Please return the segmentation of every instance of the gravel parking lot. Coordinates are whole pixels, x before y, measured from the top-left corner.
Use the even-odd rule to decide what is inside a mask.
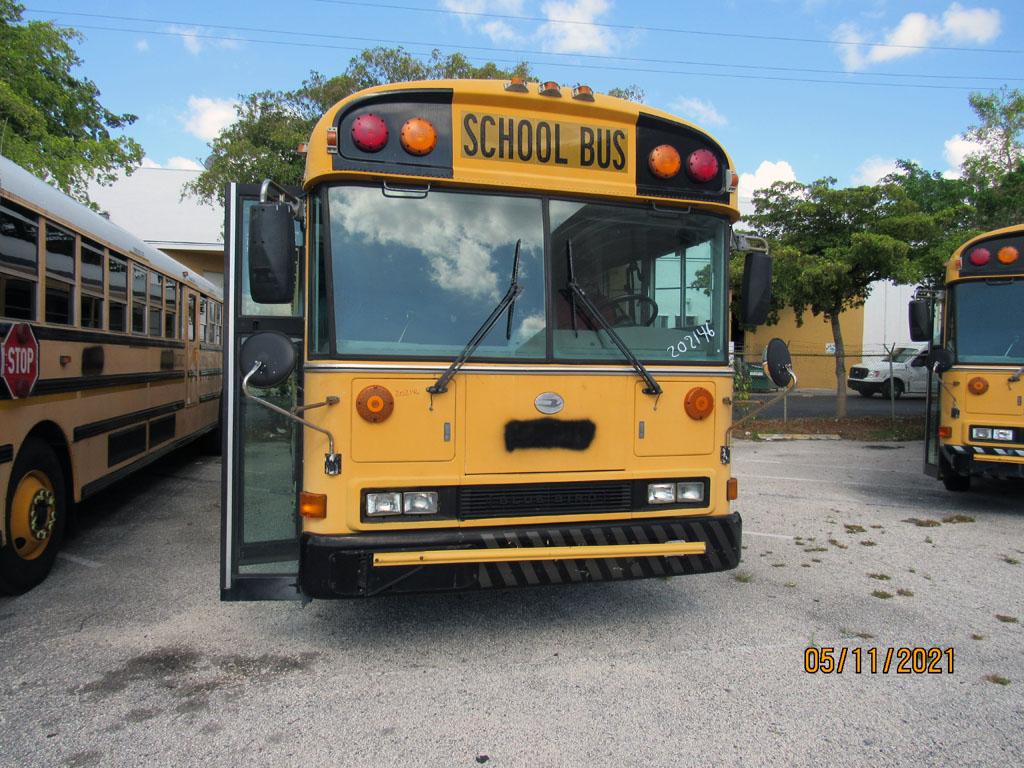
[[[745,443],[733,452],[745,528],[744,560],[736,572],[689,578],[457,595],[412,596],[357,602],[223,604],[218,602],[219,462],[189,451],[91,501],[80,535],[68,544],[49,580],[28,595],[0,601],[0,765],[376,765],[487,766],[694,765],[1019,765],[1024,763],[1024,535],[1023,486],[983,484],[967,495],[952,495],[920,471],[921,445],[836,442]],[[803,655],[808,645],[855,648],[916,646],[954,648],[954,674],[806,674]]]

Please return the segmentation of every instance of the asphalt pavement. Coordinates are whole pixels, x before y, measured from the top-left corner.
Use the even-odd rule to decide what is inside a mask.
[[[0,764],[7,766],[320,766],[929,765],[1024,765],[1024,591],[1022,487],[982,483],[969,494],[953,495],[919,471],[921,444],[739,442],[733,451],[744,524],[743,562],[735,572],[661,580],[339,602],[222,604],[218,601],[219,461],[187,451],[113,488],[89,504],[87,520],[45,583],[25,596],[0,599]],[[843,648],[938,647],[956,654],[952,674],[855,673],[809,674],[803,671],[807,647]],[[941,522],[955,513],[965,522]]]
[[[757,418],[782,419],[785,413],[789,418],[817,417],[835,417],[837,396],[834,391],[798,389],[787,396],[785,404],[781,401],[771,406],[761,413]],[[847,415],[853,417],[889,417],[891,412],[890,400],[876,395],[869,398],[850,391],[847,398]],[[926,400],[923,395],[905,395],[895,401],[895,413],[898,418],[924,417]],[[773,394],[755,393],[752,399],[758,402],[763,402],[771,398]]]

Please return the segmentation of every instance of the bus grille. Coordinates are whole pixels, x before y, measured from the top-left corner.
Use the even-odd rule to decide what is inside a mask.
[[[458,517],[462,519],[543,515],[628,512],[633,509],[632,484],[628,481],[610,481],[606,482],[554,483],[507,485],[462,486],[458,489],[457,496]]]
[[[852,367],[850,370],[850,378],[857,379],[862,379],[866,378],[868,373],[868,369],[863,367]]]

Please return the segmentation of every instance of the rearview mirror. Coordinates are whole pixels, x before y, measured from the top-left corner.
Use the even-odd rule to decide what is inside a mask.
[[[296,259],[295,224],[291,207],[285,202],[259,203],[253,205],[250,215],[248,244],[249,282],[252,299],[258,303],[275,304],[292,302],[295,286]]]
[[[788,347],[781,339],[773,338],[764,349],[762,363],[762,369],[777,387],[783,388],[788,387],[793,379],[792,360]]]
[[[758,252],[749,252],[745,258],[741,294],[741,315],[740,322],[745,325],[761,325],[767,320],[771,301],[772,258],[766,253]]]
[[[912,300],[909,304],[909,327],[911,339],[916,342],[927,341],[931,341],[933,332],[932,325],[932,315],[931,308],[928,301],[918,299]]]
[[[955,359],[952,352],[942,347],[935,347],[930,350],[928,361],[929,367],[937,373],[941,374],[947,371],[953,366]]]
[[[274,387],[283,382],[294,370],[297,360],[297,355],[293,342],[284,334],[274,331],[264,331],[255,334],[246,339],[240,348],[239,361],[240,370],[248,383],[260,388]]]

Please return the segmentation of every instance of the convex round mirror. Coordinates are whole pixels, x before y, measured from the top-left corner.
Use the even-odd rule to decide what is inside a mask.
[[[246,376],[256,364],[260,362],[260,367],[249,381],[251,385],[262,388],[276,386],[285,380],[295,368],[297,357],[293,342],[284,334],[274,331],[265,331],[257,333],[245,340],[241,347],[239,363],[242,376]]]
[[[930,367],[939,374],[946,372],[953,366],[955,358],[952,352],[946,348],[940,347],[933,347],[929,353],[928,362]]]
[[[792,379],[791,369],[792,359],[788,347],[780,338],[772,338],[764,350],[762,365],[763,370],[776,386],[781,388],[788,387]]]

